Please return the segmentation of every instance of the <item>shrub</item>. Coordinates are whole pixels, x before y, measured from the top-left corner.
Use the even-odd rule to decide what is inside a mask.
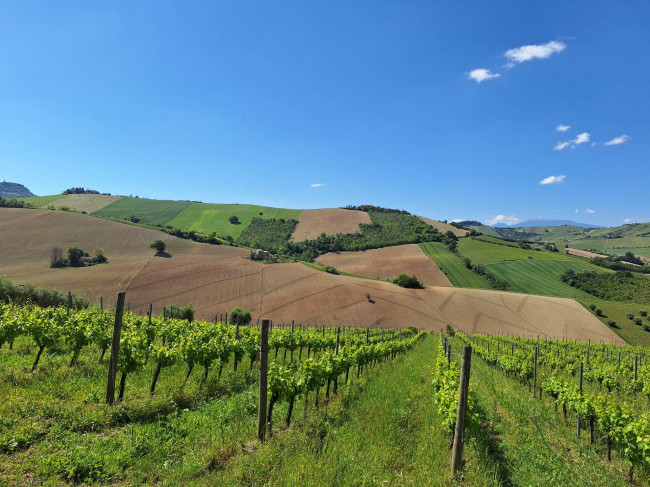
[[[103,263],[107,262],[107,259],[102,248],[98,248],[96,249],[95,250],[95,258],[98,264],[99,263]]]
[[[229,222],[234,225],[240,224],[238,217],[233,215],[229,218]]]
[[[650,325],[646,324],[645,325],[644,323],[643,328],[645,331],[650,331]]]
[[[396,284],[401,287],[415,289],[424,289],[424,284],[420,283],[415,275],[411,276],[404,274],[399,274],[397,278],[392,281],[395,285]]]
[[[647,316],[648,314],[647,310],[643,309],[639,311],[639,314],[643,317]]]
[[[73,246],[67,249],[68,259],[67,258],[68,264],[72,267],[77,267],[82,265],[80,258],[85,255],[82,249]]]
[[[326,266],[325,269],[326,272],[329,273],[338,275],[339,273],[339,272],[335,267],[331,266]]]
[[[602,316],[603,314],[601,309],[600,308],[596,308],[594,311],[594,313],[598,316]]]
[[[230,312],[230,323],[238,323],[245,326],[251,323],[252,317],[250,310],[244,310],[238,307],[234,307]]]
[[[447,335],[453,338],[455,335],[455,331],[452,326],[448,324],[446,327],[446,331]]]
[[[590,304],[588,305],[590,306],[588,306],[591,311],[594,311],[596,309],[596,305],[592,303]]]
[[[166,245],[164,241],[160,240],[155,240],[155,241],[151,243],[150,248],[156,250],[156,253],[162,253],[166,250]]]
[[[607,320],[607,325],[611,327],[615,327],[616,326],[616,322],[614,320],[610,319]]]
[[[194,317],[194,311],[191,303],[184,307],[174,304],[167,307],[167,317],[172,318],[190,321],[193,321]]]
[[[634,314],[630,312],[628,312],[626,316],[627,316],[628,319],[633,320],[634,318]]]
[[[637,317],[635,318],[634,319],[634,323],[639,326],[640,326],[644,323],[642,323],[642,319],[638,317]]]

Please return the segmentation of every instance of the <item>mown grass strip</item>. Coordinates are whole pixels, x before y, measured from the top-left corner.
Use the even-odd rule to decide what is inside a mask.
[[[448,249],[446,245],[440,242],[427,242],[419,244],[424,253],[436,263],[449,279],[454,286],[483,289],[490,289],[492,288],[485,278],[476,274],[467,268],[462,260]]]

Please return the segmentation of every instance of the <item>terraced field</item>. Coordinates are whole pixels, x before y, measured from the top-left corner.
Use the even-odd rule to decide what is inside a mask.
[[[137,198],[125,198],[120,199],[93,213],[94,216],[108,217],[119,219],[127,219],[133,216],[139,219],[141,223],[145,223],[153,225],[165,225],[185,209],[190,206],[193,202],[184,201],[156,200]]]
[[[427,242],[419,244],[421,248],[426,255],[433,260],[448,278],[454,286],[482,289],[490,289],[491,287],[487,281],[482,277],[467,269],[463,261],[456,255],[449,251],[446,245],[440,242]]]
[[[605,270],[586,263],[556,260],[527,259],[522,260],[502,262],[487,265],[486,269],[497,277],[503,279],[509,283],[508,290],[522,293],[562,297],[587,297],[591,295],[572,287],[561,281],[561,277],[568,269],[572,269],[576,272],[591,271],[595,270],[601,272]]]
[[[192,203],[164,224],[184,230],[193,230],[206,234],[214,232],[219,236],[231,236],[236,239],[254,218],[279,219],[299,219],[302,210],[295,210],[243,204],[222,204]],[[233,216],[237,216],[240,223],[235,225],[231,224],[229,218]]]

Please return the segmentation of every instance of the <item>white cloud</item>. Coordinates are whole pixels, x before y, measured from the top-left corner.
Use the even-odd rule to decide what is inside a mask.
[[[592,142],[591,147],[594,147],[598,144],[596,142]]]
[[[569,141],[567,142],[558,142],[553,148],[553,150],[562,150],[564,149],[572,143]]]
[[[585,208],[585,213],[588,214],[592,214],[596,213],[596,211],[592,209],[588,208],[586,210]]]
[[[626,135],[622,135],[617,137],[613,139],[604,143],[604,145],[608,146],[615,145],[619,145],[623,144],[632,138]]]
[[[520,219],[512,215],[497,215],[497,216],[487,220],[487,224],[490,225],[495,225],[501,223],[503,223],[507,225],[511,225],[519,222],[521,220]]]
[[[579,209],[575,209],[574,213],[577,214],[579,213]]]
[[[466,220],[461,218],[457,218],[450,221],[453,223],[457,223],[463,221],[464,221]]]
[[[624,221],[622,222],[626,223],[630,223],[631,221],[631,219],[629,218],[627,218],[622,220]]]
[[[561,124],[557,126],[555,130],[559,132],[566,132],[570,129],[570,125],[563,125]]]
[[[543,185],[556,184],[560,184],[565,182],[566,175],[560,175],[558,176],[550,176],[540,181],[539,184]]]
[[[512,67],[520,63],[537,59],[549,58],[554,53],[560,52],[567,47],[564,43],[556,41],[552,41],[545,44],[537,45],[529,45],[523,46],[506,51],[505,55],[509,62],[506,66]]]
[[[326,185],[324,184],[326,183],[313,183],[315,184],[311,184],[310,187],[315,188],[321,187]]]
[[[474,80],[478,83],[490,79],[500,77],[500,73],[491,73],[488,69],[480,68],[481,69],[476,69],[469,72],[468,77]]]
[[[553,150],[562,150],[567,147],[571,147],[573,149],[577,147],[578,145],[586,143],[590,141],[590,134],[586,132],[582,132],[584,133],[579,134],[573,139],[568,141],[562,142],[558,142],[553,148]]]

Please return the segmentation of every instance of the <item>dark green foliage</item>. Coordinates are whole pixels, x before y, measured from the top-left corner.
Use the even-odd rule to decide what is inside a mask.
[[[5,198],[1,196],[0,197],[0,207],[15,208],[27,208],[32,206],[28,203],[23,202],[19,200],[11,198]]]
[[[634,314],[630,312],[629,311],[626,315],[628,319],[633,320],[634,318]]]
[[[611,319],[608,319],[607,322],[608,326],[612,327],[616,327],[617,325],[615,321]]]
[[[648,315],[648,314],[647,310],[643,309],[639,311],[639,314],[644,317]]]
[[[590,306],[588,306],[591,311],[594,311],[596,309],[596,305],[592,303],[590,304],[588,305]]]
[[[94,190],[90,189],[86,189],[82,187],[74,187],[72,188],[67,189],[61,193],[64,194],[100,194],[99,191]]]
[[[446,327],[446,333],[449,337],[453,338],[455,335],[455,331],[452,326],[448,324]]]
[[[7,303],[13,303],[21,305],[25,305],[30,303],[42,307],[53,306],[56,301],[59,305],[63,305],[67,303],[67,293],[58,292],[54,289],[41,287],[35,287],[29,283],[16,285],[11,281],[0,276],[0,302]],[[88,300],[84,297],[72,295],[72,305],[73,309],[80,309],[87,308],[89,304]]]
[[[333,274],[339,274],[338,270],[335,267],[331,266],[325,266],[325,272]]]
[[[79,259],[84,256],[84,252],[82,249],[73,246],[68,248],[67,251],[68,256],[67,261],[68,259],[68,265],[72,267],[78,267],[84,265]]]
[[[104,251],[102,248],[99,248],[95,249],[95,258],[97,263],[105,263],[107,262],[107,258],[104,253]]]
[[[172,318],[190,321],[193,321],[194,317],[194,311],[191,303],[184,307],[174,304],[172,304],[166,308],[167,318]]]
[[[166,245],[164,241],[158,239],[151,243],[150,248],[154,249],[158,253],[162,253],[166,250]]]
[[[642,323],[642,319],[639,317],[635,317],[633,321],[636,325],[640,326],[644,323]]]
[[[641,273],[650,273],[650,266],[644,266],[640,267],[637,265],[627,265],[631,261],[626,261],[623,257],[615,256],[610,256],[606,257],[598,257],[591,259],[591,263],[609,269],[616,271],[625,271]],[[639,265],[644,263],[639,259],[638,259]],[[631,263],[637,264],[636,261]],[[629,251],[628,254],[632,254]],[[634,257],[633,253],[631,257]]]
[[[244,310],[238,307],[234,307],[230,312],[230,324],[236,324],[238,323],[245,326],[251,323],[252,317],[250,310]]]
[[[415,275],[411,276],[404,274],[399,274],[397,278],[392,281],[395,285],[396,284],[401,287],[415,289],[424,289],[424,285],[419,281]]]
[[[594,311],[595,314],[600,317],[601,315],[602,317],[603,313],[601,309],[600,308],[596,308]]]
[[[240,224],[240,222],[237,216],[231,216],[229,219],[230,223],[235,225]]]
[[[565,273],[562,277],[562,281],[567,282],[572,279],[575,287],[594,296],[605,300],[618,301],[627,301],[643,303],[650,302],[650,280],[642,276],[639,276],[627,271],[621,271],[613,273],[599,273],[587,271],[582,273],[575,273],[572,275]]]
[[[241,234],[237,239],[236,243],[242,246],[263,249],[273,253],[280,253],[280,249],[287,243],[294,229],[297,224],[297,220],[271,219],[254,218],[251,223]]]

